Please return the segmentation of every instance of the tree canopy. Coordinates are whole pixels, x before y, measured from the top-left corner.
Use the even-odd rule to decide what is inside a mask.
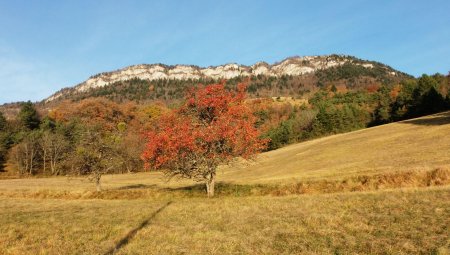
[[[34,105],[29,101],[22,104],[21,107],[18,117],[23,127],[24,127],[31,130],[38,128],[40,124],[40,119],[38,113],[34,107]]]
[[[179,108],[161,117],[157,125],[146,134],[148,142],[142,155],[147,167],[162,169],[169,176],[179,176],[205,182],[208,196],[214,196],[214,187],[217,167],[221,164],[226,163],[238,156],[246,158],[251,157],[265,148],[267,141],[259,138],[259,133],[255,126],[256,119],[252,112],[245,102],[245,87],[241,84],[237,91],[228,91],[222,83],[194,89],[188,93],[185,103]]]
[[[7,121],[2,112],[0,112],[0,132],[5,130],[7,126]]]

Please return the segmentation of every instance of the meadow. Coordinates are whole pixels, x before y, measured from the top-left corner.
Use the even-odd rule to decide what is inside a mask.
[[[106,176],[102,178],[103,191],[96,193],[94,184],[80,177],[33,178],[0,180],[0,254],[449,254],[450,248],[450,112],[430,116],[322,138],[288,146],[277,150],[261,154],[255,161],[238,160],[233,164],[220,168],[218,175],[217,197],[206,199],[203,186],[188,180],[165,180],[159,172],[152,172]]]

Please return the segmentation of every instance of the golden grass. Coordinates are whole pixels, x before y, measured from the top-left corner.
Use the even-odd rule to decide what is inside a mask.
[[[309,104],[309,103],[308,99],[300,98],[302,99],[290,97],[283,97],[279,96],[281,97],[272,97],[272,101],[276,104],[277,103],[281,103],[283,104],[288,103],[294,106],[308,106]]]
[[[298,194],[319,194],[345,192],[367,191],[400,188],[443,186],[450,184],[450,169],[439,168],[431,171],[410,171],[348,177],[341,179],[332,179],[312,180],[294,183],[289,182],[284,184],[277,183],[273,184],[234,184],[218,182],[216,196],[225,197],[262,196],[268,195],[277,196],[282,196]],[[73,184],[69,189],[49,189],[42,185],[41,189],[35,187],[30,190],[8,190],[0,191],[0,197],[13,198],[67,199],[142,199],[146,198],[157,199],[171,199],[176,198],[199,197],[204,198],[205,194],[205,188],[203,184],[175,187],[172,186],[162,187],[155,185],[148,185],[140,184],[121,186],[117,186],[122,183],[113,183],[108,189],[101,192],[93,191],[91,187],[84,190],[80,187],[76,188]]]
[[[109,254],[114,251],[119,254],[355,254],[449,254],[450,247],[450,112],[400,123],[396,123],[296,144],[274,151],[262,154],[256,162],[221,168],[219,172],[218,198],[208,199],[204,198],[203,187],[188,180],[165,182],[160,173],[145,173],[103,176],[102,180],[105,191],[96,193],[94,185],[83,178],[60,177],[0,180],[0,254]]]
[[[169,208],[161,213],[152,226],[142,230],[128,246],[124,247],[120,254],[177,254],[181,253],[192,254],[339,254],[404,254],[442,252],[449,251],[450,245],[449,233],[450,219],[450,190],[446,188],[426,191],[397,191],[370,193],[356,193],[325,195],[296,196],[279,198],[257,197],[236,199],[194,200],[176,202]]]
[[[314,179],[333,178],[340,178],[364,174],[389,173],[393,172],[417,170],[426,170],[450,166],[450,111],[418,119],[411,120],[379,126],[348,133],[336,135],[292,145],[273,151],[262,154],[255,163],[246,167],[234,167],[225,169],[219,178],[225,181],[244,183],[294,182]]]
[[[159,201],[112,201],[92,200],[76,201],[50,200],[0,199],[0,232],[0,254],[102,254],[115,245],[115,241],[119,240],[128,230],[136,226],[155,210],[163,204]]]
[[[414,254],[418,253],[435,254],[444,254],[450,250],[450,186],[421,189],[400,189],[385,191],[275,197],[266,196],[237,198],[225,197],[212,199],[194,198],[139,200],[63,200],[41,199],[0,199],[0,254],[104,254],[115,247],[135,230],[135,234],[118,250],[118,254],[307,254]],[[169,202],[174,202],[152,217],[153,213]],[[149,225],[139,228],[147,220]]]

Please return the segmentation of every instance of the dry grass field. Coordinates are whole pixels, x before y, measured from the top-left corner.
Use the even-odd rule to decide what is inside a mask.
[[[450,254],[450,112],[323,138],[293,145],[263,154],[254,162],[239,162],[221,169],[218,176],[219,184],[217,197],[208,200],[203,193],[203,187],[186,180],[166,182],[159,173],[145,173],[104,176],[103,181],[104,192],[96,192],[93,184],[82,178],[70,178],[66,177],[0,180],[0,254]]]
[[[118,246],[117,254],[328,254],[444,254],[449,251],[450,217],[450,188],[434,187],[420,190],[416,189],[274,197],[270,196],[242,197],[223,197],[214,199],[190,198],[119,200],[65,200],[43,199],[0,199],[0,205],[0,250],[2,254],[106,254]]]

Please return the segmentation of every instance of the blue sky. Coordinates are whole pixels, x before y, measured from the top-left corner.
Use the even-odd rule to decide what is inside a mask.
[[[275,62],[290,56],[320,55],[333,53],[353,55],[361,58],[383,62],[399,70],[417,76],[423,73],[447,73],[450,69],[450,1],[381,0],[375,1],[353,0],[331,1],[248,1],[244,0],[164,1],[80,1],[42,1],[0,0],[0,103],[27,100],[38,101],[65,87],[72,86],[99,72],[110,71],[130,65],[143,63],[192,64],[203,66],[218,65],[230,62],[253,64],[258,61]]]

